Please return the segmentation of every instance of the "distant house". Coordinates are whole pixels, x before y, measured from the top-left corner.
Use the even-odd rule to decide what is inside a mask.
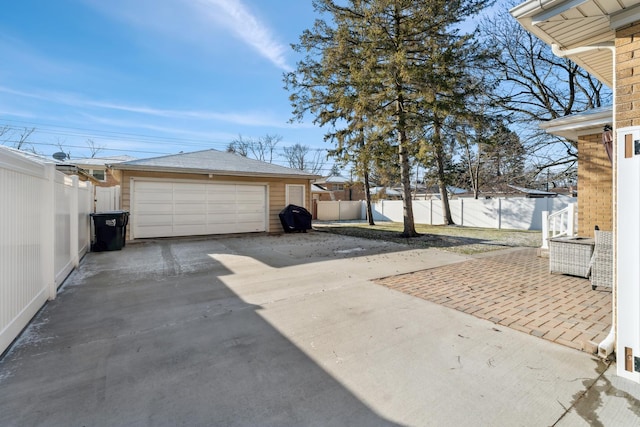
[[[327,193],[318,192],[318,196],[317,200],[324,201],[340,201],[364,200],[365,198],[364,184],[350,179],[340,175],[332,175],[330,176],[321,178],[313,182],[321,188],[328,191]]]
[[[394,200],[402,199],[402,191],[389,187],[371,187],[370,192],[371,196],[381,199]]]
[[[121,155],[117,156],[98,157],[88,158],[84,158],[71,160],[67,161],[85,170],[90,175],[95,178],[97,186],[106,187],[111,187],[116,185],[120,185],[121,177],[119,172],[107,166],[123,162],[135,160],[135,158],[127,155]]]
[[[121,208],[130,212],[130,224],[127,230],[129,239],[258,232],[279,233],[283,232],[278,213],[290,203],[310,209],[311,205],[311,184],[318,176],[301,171],[251,159],[231,153],[214,150],[202,151],[115,163],[107,166],[119,174],[121,189]]]

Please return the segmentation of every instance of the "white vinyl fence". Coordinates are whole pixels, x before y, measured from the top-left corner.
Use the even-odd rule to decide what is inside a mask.
[[[363,203],[360,201],[326,201],[328,202],[319,201],[317,204],[317,220],[355,220],[362,219],[362,209]],[[364,204],[366,210],[366,203],[365,205]]]
[[[6,349],[48,299],[55,299],[58,288],[67,276],[79,263],[80,257],[88,251],[90,242],[89,223],[93,200],[93,189],[90,183],[80,183],[77,177],[70,177],[56,171],[54,165],[36,162],[20,155],[0,148],[0,354]]]
[[[542,211],[554,212],[566,208],[570,203],[575,202],[574,198],[563,196],[553,198],[543,198],[537,199],[527,198],[465,199],[454,199],[449,201],[453,219],[456,224],[464,226],[503,229],[532,230],[542,230]],[[319,201],[317,205],[318,220],[351,220],[366,219],[366,202],[362,201],[353,202]],[[415,223],[421,224],[438,225],[444,224],[442,212],[442,200],[414,200],[412,204]],[[384,221],[403,222],[403,205],[401,200],[384,200],[372,204],[373,215],[375,221]],[[359,215],[353,215],[355,203],[359,206]]]
[[[107,187],[103,187],[95,186],[95,212],[105,212],[117,210],[120,210],[120,186]]]

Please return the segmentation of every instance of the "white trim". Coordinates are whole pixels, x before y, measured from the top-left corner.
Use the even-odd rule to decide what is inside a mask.
[[[268,184],[264,184],[265,190],[265,231],[266,233],[270,233],[270,185]]]
[[[130,176],[129,195],[129,210],[130,214],[128,227],[130,236],[130,240],[134,240],[136,237],[134,232],[135,228],[136,216],[132,208],[135,206],[135,191],[134,187],[135,183],[135,178]],[[122,208],[122,202],[121,205]],[[126,235],[125,238],[126,240]]]

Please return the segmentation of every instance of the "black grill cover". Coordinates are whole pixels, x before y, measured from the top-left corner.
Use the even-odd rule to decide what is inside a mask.
[[[305,208],[294,205],[288,205],[279,213],[279,217],[284,230],[286,233],[297,232],[305,232],[313,227],[311,226],[312,220],[312,215]]]

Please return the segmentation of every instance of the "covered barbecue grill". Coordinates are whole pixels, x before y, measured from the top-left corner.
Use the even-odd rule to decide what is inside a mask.
[[[294,205],[288,205],[279,213],[279,217],[284,230],[286,233],[297,232],[305,232],[311,228],[312,216],[305,208]]]

